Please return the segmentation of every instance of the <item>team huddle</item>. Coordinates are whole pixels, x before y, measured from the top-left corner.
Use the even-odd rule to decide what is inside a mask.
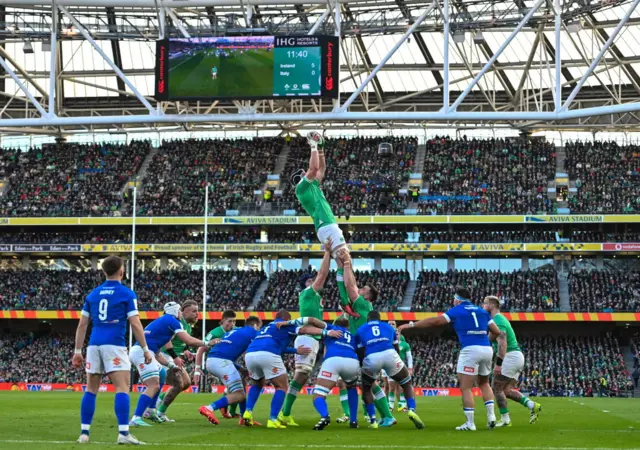
[[[395,328],[395,322],[383,323],[373,305],[380,292],[373,286],[358,287],[350,254],[341,231],[320,186],[326,170],[322,135],[310,133],[311,156],[308,170],[295,174],[296,194],[304,209],[313,219],[317,234],[326,251],[316,277],[307,274],[300,279],[299,318],[293,319],[288,311],[279,311],[274,321],[265,326],[257,316],[246,317],[243,327],[235,328],[235,312],[226,310],[219,325],[202,340],[192,337],[190,332],[199,315],[197,302],[167,303],[162,316],[143,329],[138,315],[135,293],[121,284],[124,274],[123,260],[115,256],[107,257],[101,265],[107,280],[87,296],[78,328],[73,363],[77,368],[83,365],[82,349],[89,321],[92,328],[86,355],[87,388],[81,403],[81,434],[77,442],[87,443],[96,406],[96,396],[105,373],[116,388],[115,409],[119,430],[117,444],[143,444],[129,433],[130,426],[151,426],[148,422],[173,422],[165,413],[178,394],[191,385],[192,380],[184,368],[184,359],[196,357],[194,380],[197,384],[205,369],[225,385],[225,396],[198,410],[211,424],[218,424],[217,410],[226,418],[234,417],[239,409],[240,423],[249,427],[262,425],[254,418],[253,411],[266,384],[270,383],[275,388],[266,427],[276,429],[299,426],[291,415],[296,398],[318,365],[312,403],[320,417],[313,430],[322,430],[332,423],[326,398],[335,387],[339,389],[342,414],[336,421],[358,429],[358,410],[361,399],[369,428],[391,427],[398,422],[392,412],[396,405],[419,430],[426,426],[417,413],[412,379],[413,357],[403,333],[451,323],[460,341],[461,347],[457,369],[466,421],[456,430],[475,431],[473,388],[474,383],[479,387],[486,407],[488,428],[511,426],[507,399],[512,399],[530,410],[530,424],[536,421],[542,407],[514,389],[524,365],[524,358],[510,323],[501,313],[497,297],[485,297],[482,307],[473,305],[468,289],[458,288],[451,309],[442,315]],[[323,321],[323,303],[321,293],[329,274],[332,260],[337,262],[337,281],[343,313],[332,325]],[[140,396],[133,416],[129,418],[129,388],[131,363],[147,389]],[[283,354],[295,354],[295,372],[290,382],[283,358]],[[136,341],[127,354],[125,339],[128,321]],[[494,382],[488,383],[495,352]],[[501,419],[496,420],[494,400],[498,403]],[[171,387],[161,395],[164,383]],[[195,356],[188,350],[198,348]]]

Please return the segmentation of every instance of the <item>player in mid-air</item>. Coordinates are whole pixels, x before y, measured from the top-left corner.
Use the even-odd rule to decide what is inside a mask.
[[[419,329],[446,325],[451,322],[460,342],[461,347],[457,367],[458,380],[463,397],[463,407],[466,420],[464,424],[455,429],[459,431],[475,431],[473,387],[475,381],[481,390],[487,412],[488,428],[495,428],[496,420],[494,408],[494,395],[489,382],[493,353],[489,338],[489,332],[493,333],[496,337],[499,349],[498,358],[505,358],[506,342],[505,334],[498,327],[485,310],[471,303],[469,290],[460,286],[455,291],[454,302],[454,307],[442,315],[403,325],[397,329],[401,332],[409,328],[415,328]]]
[[[244,327],[230,330],[211,348],[206,362],[207,370],[215,376],[224,384],[227,394],[209,405],[203,406],[199,409],[199,413],[207,418],[209,422],[217,425],[219,423],[214,411],[225,409],[230,405],[239,404],[241,413],[245,413],[246,405],[246,398],[244,385],[241,374],[236,367],[235,362],[247,349],[250,344],[257,335],[262,323],[258,317],[252,315],[246,319]]]
[[[326,351],[322,365],[318,373],[315,387],[313,392],[314,396],[313,402],[314,406],[321,417],[319,422],[314,426],[313,430],[322,430],[331,423],[326,398],[336,385],[339,377],[346,383],[349,407],[352,413],[350,423],[350,428],[358,428],[357,414],[358,406],[358,397],[357,384],[360,367],[359,359],[356,350],[356,337],[349,332],[348,328],[349,324],[346,317],[341,316],[333,324],[327,326],[327,330],[336,330],[342,333],[341,338],[324,337]]]
[[[351,256],[348,251],[340,251],[338,257],[338,265],[337,282],[341,301],[341,305],[348,304],[352,307],[353,315],[349,315],[349,329],[352,335],[356,335],[360,327],[367,323],[367,316],[373,309],[372,301],[376,301],[380,292],[374,285],[367,285],[361,288],[358,287],[353,268]],[[382,388],[376,383],[372,386],[372,390],[375,400],[375,407],[386,421],[395,423],[395,419],[392,414],[389,405],[388,400]],[[343,410],[344,416],[337,419],[337,423],[346,423],[351,417],[348,400],[348,394],[345,383],[341,380],[339,383],[341,405]]]
[[[142,352],[141,356],[144,363],[151,363],[153,356],[147,345],[143,328],[138,315],[135,292],[121,284],[124,274],[124,264],[122,259],[116,256],[109,256],[102,262],[102,270],[106,277],[106,281],[91,292],[86,298],[81,314],[75,337],[75,349],[72,361],[73,366],[77,368],[82,367],[84,362],[82,351],[89,322],[93,323],[86,357],[87,387],[81,402],[81,434],[77,443],[88,443],[90,439],[90,429],[95,411],[97,395],[104,373],[108,376],[115,388],[115,413],[118,424],[118,433],[117,443],[138,445],[143,444],[129,433],[129,414],[130,404],[129,397],[130,371],[131,365],[127,351],[125,337],[128,320],[134,335],[140,344]]]
[[[514,389],[518,382],[518,378],[524,368],[524,356],[520,348],[515,334],[509,321],[500,313],[500,303],[498,298],[494,296],[488,296],[484,298],[483,307],[490,315],[495,324],[506,336],[506,355],[502,358],[498,357],[495,366],[492,386],[501,416],[495,427],[511,427],[511,421],[508,409],[507,398],[519,403],[530,410],[530,424],[535,423],[542,408],[542,405],[531,400],[527,397]]]
[[[397,383],[383,371],[383,375],[385,379],[385,391],[387,395],[391,411],[393,411],[397,398],[398,404],[397,411],[399,412],[407,410],[406,399],[400,385]],[[410,346],[406,340],[405,336],[400,333],[399,340],[399,354],[401,359],[408,369],[410,375],[413,375],[413,359]],[[387,323],[395,329],[396,329],[397,325],[395,321],[390,321]]]
[[[232,310],[224,310],[219,326],[210,331],[205,337],[205,342],[212,345],[216,343],[216,340],[220,340],[227,333],[235,328],[236,320],[236,313]],[[198,384],[202,369],[206,368],[203,362],[204,356],[206,352],[207,348],[199,348],[196,357],[194,380],[197,385]],[[228,408],[221,408],[220,412],[224,418],[229,419],[238,417],[236,413],[238,404],[234,403]],[[242,423],[242,418],[239,419]]]
[[[271,404],[270,416],[266,428],[287,428],[277,418],[283,405],[288,386],[288,375],[281,356],[284,352],[302,354],[309,354],[312,350],[307,347],[289,348],[288,345],[292,337],[299,334],[341,336],[340,332],[326,330],[326,323],[314,318],[308,317],[291,320],[290,312],[282,310],[277,313],[275,320],[261,330],[247,349],[245,356],[245,363],[253,383],[248,394],[246,410],[243,415],[246,426],[253,426],[253,409],[267,380],[276,388]]]
[[[291,416],[291,410],[299,392],[306,383],[315,365],[321,336],[314,336],[300,335],[295,338],[294,347],[302,346],[311,348],[311,352],[307,355],[295,355],[295,373],[293,379],[291,380],[283,408],[278,417],[279,421],[288,426],[298,426]],[[310,274],[305,274],[300,280],[302,290],[299,296],[299,311],[301,317],[314,317],[322,322],[323,316],[323,305],[320,293],[324,286],[330,270],[331,254],[330,245],[325,248],[325,253],[319,270],[315,278]]]
[[[141,380],[146,387],[145,392],[140,395],[136,410],[128,425],[135,426],[150,426],[142,417],[145,411],[153,405],[155,396],[160,389],[160,365],[164,365],[177,372],[176,376],[180,376],[181,370],[180,361],[177,357],[178,362],[166,360],[159,350],[176,336],[188,346],[196,347],[205,346],[204,342],[189,335],[183,328],[179,320],[181,316],[181,307],[179,303],[169,302],[164,305],[164,315],[150,323],[144,330],[150,352],[156,354],[148,364],[143,358],[143,351],[138,341],[130,349],[129,356],[138,371]],[[153,417],[152,421],[159,421]]]
[[[161,351],[167,360],[171,360],[179,366],[181,370],[167,370],[166,383],[171,386],[167,392],[159,394],[156,405],[158,418],[163,422],[176,422],[166,416],[167,409],[179,394],[191,385],[191,380],[189,375],[183,367],[184,359],[194,359],[187,346],[179,336],[175,336]],[[190,336],[192,335],[192,327],[197,323],[199,310],[197,302],[193,300],[187,300],[182,304],[180,322],[186,333]],[[153,416],[153,410],[149,413]]]
[[[372,389],[382,369],[383,371],[401,386],[407,400],[408,408],[408,416],[418,430],[424,428],[424,424],[416,412],[416,405],[411,377],[408,370],[400,358],[399,354],[398,339],[396,330],[388,324],[380,321],[380,314],[376,311],[370,311],[367,317],[367,323],[361,326],[358,330],[356,338],[359,357],[362,359],[362,395],[372,427],[378,427],[375,417],[374,395]],[[395,423],[395,419],[391,419],[384,417],[379,425],[383,427],[391,426]]]

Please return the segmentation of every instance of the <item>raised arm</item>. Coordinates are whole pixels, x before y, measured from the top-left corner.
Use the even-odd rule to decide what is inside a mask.
[[[344,279],[345,287],[347,294],[349,298],[352,303],[359,297],[358,288],[352,266],[352,261],[350,257],[347,252],[344,252],[346,255],[343,260],[344,266]]]
[[[326,162],[325,158],[324,149],[323,148],[319,148],[318,152],[319,160],[319,168],[317,173],[316,178],[320,183],[322,182],[325,176],[326,168]]]
[[[309,167],[306,173],[306,178],[311,181],[319,176],[320,170],[320,160],[319,153],[317,147],[312,146],[311,151],[309,162]]]
[[[323,287],[329,274],[330,268],[331,259],[332,259],[330,250],[332,247],[330,243],[326,245],[325,252],[321,266],[319,270],[312,286],[315,292],[319,292]]]
[[[444,314],[439,316],[423,319],[417,322],[411,322],[407,324],[402,325],[398,327],[398,331],[401,332],[409,328],[428,328],[432,327],[443,326],[449,322]]]

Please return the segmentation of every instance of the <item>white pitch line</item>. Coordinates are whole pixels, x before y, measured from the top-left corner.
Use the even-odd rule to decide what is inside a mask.
[[[376,449],[380,448],[389,449],[406,449],[407,445],[390,445],[386,444],[374,445],[349,445],[327,444],[303,444],[299,445],[285,444],[261,444],[251,443],[246,446],[258,448],[311,448],[332,449],[336,448],[347,449]],[[412,449],[439,450],[445,450],[449,449],[462,450],[540,450],[541,447],[499,446],[448,446],[411,445]],[[187,447],[212,448],[218,447],[225,448],[232,448],[242,447],[244,444],[232,443],[191,443],[177,442],[153,443],[147,442],[146,445],[153,446]],[[77,441],[47,440],[0,440],[0,443],[15,444],[67,445],[75,443]],[[543,447],[547,450],[619,450],[622,448],[612,448],[604,447],[600,448],[592,447]],[[91,444],[98,445],[115,445],[115,442],[103,442],[91,441]],[[625,448],[625,450],[640,450],[640,448],[635,447],[633,448]]]

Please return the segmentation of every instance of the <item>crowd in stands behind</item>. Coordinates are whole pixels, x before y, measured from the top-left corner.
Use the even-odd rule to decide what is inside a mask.
[[[520,337],[519,343],[525,356],[525,368],[520,378],[520,389],[532,395],[541,396],[574,396],[617,395],[633,389],[633,384],[624,363],[618,341],[610,335],[602,336],[544,336]],[[414,361],[414,378],[416,386],[451,388],[457,386],[456,368],[459,349],[457,341],[451,337],[426,336],[421,338],[409,337],[407,341],[411,344]]]
[[[577,189],[577,195],[569,197],[569,207],[572,213],[587,213],[604,214],[613,213],[636,214],[640,213],[640,151],[639,145],[620,146],[614,142],[570,142],[565,145],[567,155],[565,166]]]
[[[396,243],[415,242],[428,243],[556,243],[558,238],[567,239],[572,242],[640,242],[640,232],[631,231],[623,233],[580,230],[564,233],[548,229],[512,230],[472,230],[435,231],[426,227],[409,228],[405,227],[383,226],[378,229],[365,229],[343,230],[345,238],[349,243]],[[84,231],[49,231],[45,229],[37,231],[17,230],[10,229],[0,235],[0,244],[88,244],[131,243],[131,227],[121,228],[100,228],[90,232]],[[141,243],[151,243],[155,244],[168,243],[193,244],[204,242],[204,234],[202,230],[190,228],[168,230],[154,227],[139,226],[136,230],[136,242]],[[258,243],[262,236],[262,229],[258,227],[238,227],[225,229],[210,227],[208,235],[208,243]],[[271,228],[267,231],[268,243],[300,243],[313,244],[319,240],[312,229],[291,229]]]
[[[542,141],[527,141],[519,139],[494,139],[486,140],[441,138],[437,137],[427,142],[423,174],[423,188],[428,189],[428,194],[420,196],[416,207],[421,214],[531,214],[552,212],[553,208],[546,192],[548,181],[554,178],[556,165],[554,144]]]
[[[570,299],[572,311],[593,311],[600,312],[623,311],[631,311],[640,312],[640,272],[636,270],[613,271],[603,270],[577,270],[570,273]]]
[[[413,170],[418,143],[416,138],[383,137],[385,138],[348,138],[326,139],[325,151],[327,168],[326,175],[321,187],[336,216],[366,215],[373,214],[399,214],[403,212],[405,201],[398,194]],[[306,139],[299,138],[291,140],[289,157],[283,173],[289,175],[284,179],[286,183],[282,197],[275,199],[280,203],[291,206],[303,214],[295,196],[295,188],[287,178],[300,168],[307,169],[310,151]],[[378,155],[378,145],[385,142],[393,145],[392,155]]]
[[[482,302],[485,296],[494,295],[500,298],[502,311],[552,311],[558,309],[559,293],[556,280],[556,272],[552,270],[522,271],[505,272],[481,270],[465,271],[454,270],[445,272],[430,270],[420,273],[412,305],[413,311],[445,311],[451,307],[456,286],[463,286],[470,290],[473,302],[478,304]]]
[[[525,356],[526,366],[520,378],[520,389],[532,396],[569,396],[620,395],[633,390],[632,378],[626,368],[617,340],[610,335],[600,336],[544,336],[520,337],[520,344]],[[30,334],[6,334],[0,340],[0,382],[63,383],[68,384],[85,382],[84,370],[75,368],[69,364],[60,363],[69,359],[74,347],[73,336],[54,333],[37,336]],[[456,365],[460,346],[451,335],[440,336],[408,337],[414,360],[414,384],[420,387],[457,388]],[[293,373],[293,358],[287,358],[285,362],[289,373]]]
[[[209,204],[209,215],[224,215],[226,210],[238,208],[242,203],[255,203],[254,190],[262,189],[267,176],[272,170],[284,143],[281,138],[256,138],[252,139],[225,140],[197,139],[164,141],[150,165],[144,180],[144,190],[138,201],[138,215],[159,216],[183,215],[202,216],[204,212],[205,188],[208,179],[210,185]]]
[[[358,286],[373,285],[380,290],[378,299],[373,302],[374,308],[383,311],[395,311],[401,305],[409,278],[408,272],[396,270],[373,270],[368,272],[356,271],[355,273]],[[256,308],[258,310],[276,311],[280,309],[297,310],[299,293],[301,289],[298,281],[303,274],[308,273],[317,274],[312,270],[280,270],[271,275],[268,286]],[[339,294],[334,270],[329,276],[322,292],[324,309],[328,311],[338,311],[340,302]]]
[[[97,272],[85,272],[46,270],[33,270],[29,271],[0,271],[0,284],[4,288],[0,293],[0,310],[81,310],[85,296],[96,286],[102,282],[104,276]],[[194,300],[201,304],[203,275],[200,270],[167,270],[159,272],[150,272],[136,271],[135,288],[138,299],[138,309],[143,310],[161,310],[164,304],[169,301],[183,302],[187,300]],[[208,270],[207,275],[207,310],[220,310],[229,309],[244,310],[250,305],[257,289],[266,275],[260,271],[224,270]]]
[[[121,192],[127,182],[137,173],[151,146],[149,141],[132,141],[129,145],[115,144],[80,144],[48,145],[25,152],[14,150],[0,150],[0,178],[7,178],[9,185],[4,195],[0,197],[0,216],[95,216],[126,215],[130,213],[127,202],[123,200]]]

